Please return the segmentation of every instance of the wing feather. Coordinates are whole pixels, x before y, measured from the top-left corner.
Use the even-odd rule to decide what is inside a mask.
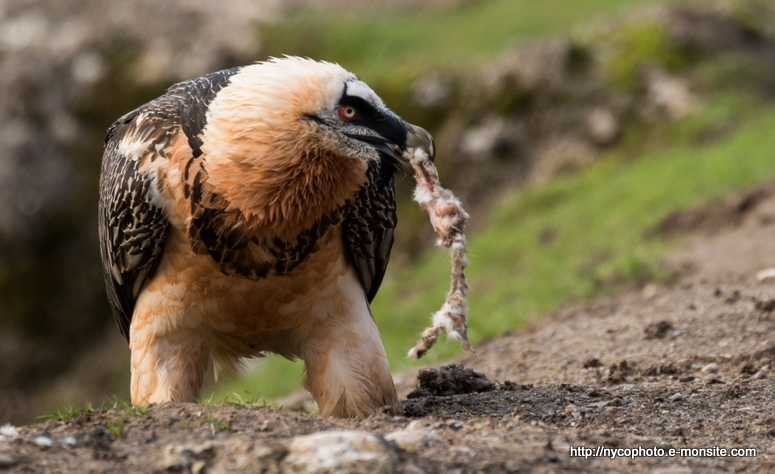
[[[149,135],[156,137],[168,134],[166,129],[175,126],[174,121],[152,120],[144,120],[140,126],[147,129],[137,129],[133,121],[142,110],[141,108],[120,119],[110,129],[106,143],[100,182],[99,227],[103,272],[110,304],[122,335],[128,340],[130,323],[139,292],[158,266],[170,226],[162,208],[153,203],[152,186],[159,186],[152,174],[139,172],[139,160],[126,156],[120,149],[120,144],[130,132],[135,137]]]
[[[346,210],[343,225],[344,241],[350,260],[358,274],[369,302],[375,297],[384,277],[394,240],[394,230],[397,222],[394,178],[392,170],[385,169],[381,162],[370,162],[367,173],[368,181],[359,191],[355,198]]]
[[[153,171],[142,172],[140,155],[147,155],[151,163],[159,158],[166,158],[165,151],[177,134],[184,132],[195,157],[201,155],[201,133],[207,123],[207,107],[219,91],[228,84],[230,77],[239,72],[240,67],[213,73],[171,86],[167,93],[122,117],[111,126],[106,137],[100,182],[99,225],[103,271],[109,300],[121,333],[128,340],[130,323],[138,295],[158,267],[170,226],[161,204],[154,197],[161,193],[163,185]]]

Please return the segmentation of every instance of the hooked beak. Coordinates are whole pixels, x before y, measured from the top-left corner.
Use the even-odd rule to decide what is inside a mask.
[[[430,133],[420,127],[412,125],[409,125],[407,137],[407,148],[421,148],[427,155],[431,162],[433,162],[435,158],[435,143]]]
[[[409,124],[407,124],[407,132],[406,143],[403,145],[393,143],[381,137],[373,136],[348,135],[348,136],[369,144],[380,152],[382,159],[389,159],[396,165],[407,171],[411,169],[408,160],[404,157],[404,153],[411,148],[420,148],[426,153],[432,162],[435,157],[435,144],[433,139],[429,132],[420,127]]]

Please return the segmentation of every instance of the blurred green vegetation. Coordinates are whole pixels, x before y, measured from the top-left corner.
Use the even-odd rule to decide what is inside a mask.
[[[369,84],[381,84],[390,77],[412,76],[440,69],[471,70],[491,60],[520,38],[551,34],[565,34],[603,14],[608,15],[624,13],[633,7],[666,2],[651,0],[581,0],[570,2],[563,0],[489,0],[469,2],[460,8],[396,11],[355,12],[300,10],[281,23],[261,25],[261,34],[267,55],[302,54],[337,62],[354,71]]]
[[[637,77],[640,67],[645,64],[657,65],[669,72],[673,72],[686,68],[692,59],[696,59],[698,53],[670,44],[661,25],[655,22],[648,21],[643,23],[635,23],[626,27],[612,30],[598,39],[606,42],[611,50],[610,56],[606,62],[607,74],[612,85],[629,89],[636,88],[641,82]]]
[[[528,38],[554,34],[567,34],[602,16],[617,16],[644,5],[670,3],[679,0],[582,0],[569,2],[562,0],[484,0],[467,2],[460,8],[385,11],[341,10],[324,11],[308,9],[300,9],[281,22],[262,24],[259,30],[265,56],[297,55],[319,58],[338,63],[347,69],[355,72],[376,91],[391,108],[411,122],[419,122],[432,132],[438,117],[418,109],[410,102],[411,88],[415,80],[430,73],[440,73],[451,76],[461,73],[474,71],[519,42]],[[633,37],[622,37],[618,43],[622,52],[627,55],[629,48],[636,48],[641,55],[651,56],[660,44],[649,44],[661,39],[658,31],[633,31]],[[628,75],[627,64],[614,63],[614,76]],[[666,61],[673,65],[675,57]]]

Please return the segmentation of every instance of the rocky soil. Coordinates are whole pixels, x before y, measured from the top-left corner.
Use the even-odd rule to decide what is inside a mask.
[[[772,396],[775,354],[775,238],[775,199],[769,185],[671,216],[654,232],[692,231],[682,246],[665,261],[682,274],[672,285],[649,285],[612,298],[566,306],[539,319],[529,327],[486,342],[451,366],[395,376],[404,398],[399,411],[387,411],[365,420],[337,420],[267,406],[168,404],[142,409],[120,408],[79,413],[67,419],[0,430],[0,470],[7,472],[402,472],[649,472],[672,473],[743,471],[768,472],[775,470],[775,400]],[[604,456],[571,456],[579,447],[612,449]],[[754,448],[746,456],[733,458],[731,449]],[[713,450],[679,453],[682,448]],[[707,227],[711,214],[715,224]]]

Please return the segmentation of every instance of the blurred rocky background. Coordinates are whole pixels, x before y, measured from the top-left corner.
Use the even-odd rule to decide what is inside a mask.
[[[628,146],[625,129],[657,127],[702,111],[705,98],[714,91],[741,89],[763,101],[771,101],[775,90],[775,4],[765,1],[678,3],[645,7],[599,21],[571,35],[521,36],[503,45],[501,53],[474,66],[452,63],[422,67],[413,62],[392,76],[362,73],[346,57],[329,57],[322,31],[293,20],[298,12],[322,9],[348,18],[362,10],[438,12],[441,16],[487,3],[483,0],[385,0],[365,6],[356,1],[206,0],[133,1],[71,0],[1,0],[0,5],[0,422],[23,423],[62,404],[98,403],[111,396],[126,398],[128,382],[128,348],[116,329],[105,296],[99,260],[96,225],[97,188],[103,137],[112,120],[160,94],[174,82],[281,54],[300,54],[339,62],[368,81],[400,115],[431,130],[436,138],[443,182],[458,193],[474,215],[474,230],[485,221],[492,204],[505,192],[528,184],[537,186],[558,175],[571,173],[594,163],[610,146]],[[396,253],[400,265],[409,265],[433,242],[424,216],[410,204],[403,206]],[[708,133],[725,134],[723,128]]]
[[[84,388],[98,400],[126,385],[126,349],[113,330],[102,284],[96,228],[96,206],[102,144],[107,127],[120,115],[161,94],[172,83],[219,69],[256,61],[261,47],[255,24],[275,18],[279,2],[268,1],[146,0],[119,2],[96,0],[10,0],[0,2],[0,422],[28,420],[42,408],[84,397]]]

